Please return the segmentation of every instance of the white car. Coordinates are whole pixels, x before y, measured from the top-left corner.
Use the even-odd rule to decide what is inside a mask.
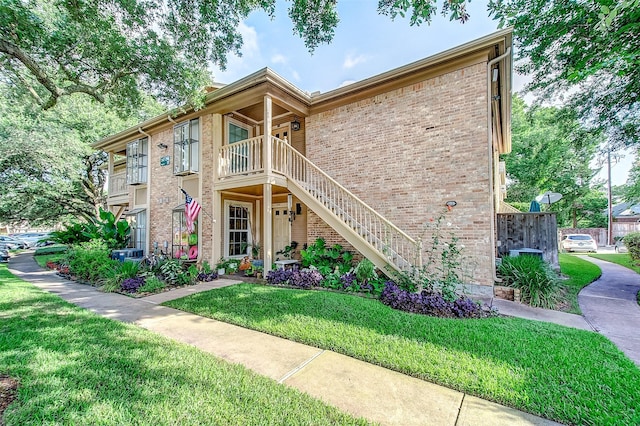
[[[597,243],[590,235],[586,234],[569,234],[563,237],[561,244],[562,249],[566,252],[597,252]]]

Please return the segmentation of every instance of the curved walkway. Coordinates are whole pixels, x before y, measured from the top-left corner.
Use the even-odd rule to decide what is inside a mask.
[[[609,339],[640,367],[640,307],[636,299],[636,295],[640,289],[640,274],[622,266],[602,260],[584,256],[584,259],[593,263],[600,267],[602,271],[601,277],[593,283],[582,289],[578,296],[578,301],[584,317],[593,327],[597,331]]]
[[[410,426],[415,425],[470,426],[481,425],[504,426],[550,426],[558,423],[373,365],[345,356],[221,322],[158,305],[163,301],[184,296],[188,293],[207,290],[207,285],[223,286],[238,282],[225,279],[138,299],[112,293],[103,293],[92,287],[75,283],[56,276],[54,272],[42,270],[32,258],[31,253],[23,253],[11,258],[9,270],[22,279],[77,305],[114,320],[132,323],[175,340],[192,345],[230,362],[241,364],[264,376],[298,389],[356,416],[384,425]]]

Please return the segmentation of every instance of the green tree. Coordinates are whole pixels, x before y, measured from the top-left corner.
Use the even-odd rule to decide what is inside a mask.
[[[598,146],[602,139],[598,131],[590,131],[581,125],[574,112],[566,108],[544,107],[528,107],[521,98],[514,96],[512,118],[512,152],[504,156],[509,184],[507,190],[507,201],[511,201],[528,203],[538,195],[548,190],[562,194],[563,198],[552,206],[552,210],[558,212],[559,223],[563,226],[571,226],[574,215],[586,218],[588,214],[578,206],[583,205],[588,209],[592,207],[583,203],[583,198],[591,192],[590,184],[597,171],[591,169],[589,163],[596,156]]]
[[[561,0],[490,0],[489,5],[490,15],[498,19],[501,26],[513,26],[515,51],[518,59],[516,71],[532,77],[527,89],[536,93],[539,99],[560,101],[575,110],[584,122],[605,131],[614,145],[638,143],[640,133],[640,36],[640,9],[638,0],[587,0],[583,1]]]
[[[105,202],[104,185],[105,170],[100,168],[106,160],[105,155],[94,151],[88,144],[98,139],[117,132],[148,116],[159,113],[159,108],[151,108],[146,114],[131,117],[128,121],[123,121],[90,98],[75,95],[64,97],[54,111],[43,111],[32,103],[25,100],[14,102],[19,98],[8,85],[0,85],[0,222],[9,223],[29,222],[34,225],[55,223],[67,216],[88,220],[97,216],[99,207]]]
[[[261,10],[273,17],[276,0],[168,0],[84,0],[78,1],[56,0],[0,0],[0,77],[23,89],[44,109],[52,108],[62,97],[77,93],[85,94],[100,102],[105,102],[125,116],[141,105],[144,91],[169,106],[190,104],[197,108],[202,105],[205,86],[211,83],[208,67],[214,63],[224,69],[228,52],[239,55],[243,39],[238,31],[239,22],[255,10]],[[292,0],[289,10],[295,33],[301,37],[311,52],[321,43],[330,43],[339,20],[336,0]],[[438,0],[380,0],[378,11],[392,17],[410,12],[412,25],[428,22],[437,11]],[[465,8],[466,0],[443,0],[442,12],[464,22],[468,17]]]

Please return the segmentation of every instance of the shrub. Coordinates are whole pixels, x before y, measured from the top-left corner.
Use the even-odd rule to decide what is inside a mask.
[[[46,255],[50,254],[63,253],[67,251],[68,250],[68,246],[59,244],[60,245],[55,245],[40,247],[36,248],[35,252],[34,253],[35,256]]]
[[[266,279],[267,283],[273,285],[279,285],[288,284],[290,279],[293,274],[293,269],[286,270],[280,269],[276,269],[268,272]]]
[[[130,261],[120,262],[116,260],[110,260],[111,267],[106,272],[100,281],[102,284],[102,290],[106,292],[113,292],[121,289],[121,285],[125,279],[134,278],[140,273],[140,263]]]
[[[109,258],[109,250],[104,242],[98,240],[94,240],[73,246],[68,252],[69,268],[71,274],[82,280],[88,281],[92,283],[97,283],[108,275],[109,271],[113,269],[116,261]]]
[[[133,293],[137,292],[140,287],[144,286],[145,282],[145,277],[136,277],[134,278],[128,278],[123,281],[121,285],[121,291],[128,293]]]
[[[348,251],[344,250],[341,246],[337,244],[331,247],[327,247],[324,239],[318,238],[315,242],[300,252],[302,266],[306,268],[312,266],[316,268],[324,277],[333,272],[343,274],[350,271],[352,267],[353,255]]]
[[[527,255],[523,255],[513,257],[507,256],[503,258],[498,270],[506,285],[516,288],[521,290],[522,301],[534,307],[553,308],[557,300],[558,292],[560,284],[558,278],[549,265],[544,262],[540,257]]]
[[[631,258],[635,261],[640,261],[640,232],[634,232],[626,235],[623,239],[624,243],[628,249]]]
[[[181,262],[175,259],[168,259],[159,265],[160,272],[162,276],[166,282],[172,285],[179,285],[182,283],[178,280],[182,280],[183,270]]]
[[[145,278],[143,286],[138,287],[137,292],[140,293],[148,292],[151,293],[164,288],[168,285],[165,282],[154,276]]]
[[[295,287],[307,289],[319,286],[323,278],[323,276],[316,270],[308,269],[303,270],[294,270],[289,281],[289,284]]]
[[[384,304],[392,308],[408,312],[440,317],[463,318],[481,318],[493,315],[493,312],[479,304],[464,296],[462,296],[453,301],[448,301],[444,299],[441,293],[424,290],[419,293],[410,292],[400,288],[397,284],[392,281],[387,281],[380,297],[380,301]]]

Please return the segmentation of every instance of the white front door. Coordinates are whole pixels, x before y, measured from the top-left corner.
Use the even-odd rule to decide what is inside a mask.
[[[286,246],[290,245],[291,239],[291,229],[287,209],[287,203],[283,204],[273,204],[272,208],[273,220],[272,224],[273,228],[273,246],[274,260],[283,259],[282,255],[275,254],[278,252],[283,250]]]

